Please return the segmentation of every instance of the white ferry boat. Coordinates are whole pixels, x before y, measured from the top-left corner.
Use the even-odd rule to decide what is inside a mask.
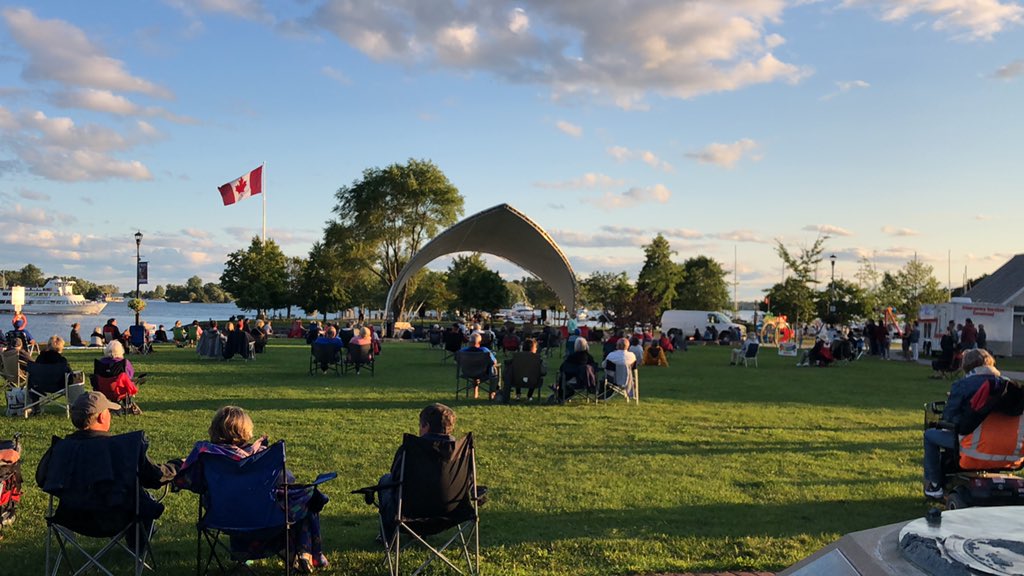
[[[106,307],[106,302],[95,302],[85,299],[83,295],[74,294],[72,288],[74,281],[57,278],[48,280],[42,288],[36,287],[25,287],[25,302],[21,312],[28,314],[78,314],[97,315]],[[0,312],[13,312],[14,308],[11,302],[11,289],[1,289],[0,294]]]

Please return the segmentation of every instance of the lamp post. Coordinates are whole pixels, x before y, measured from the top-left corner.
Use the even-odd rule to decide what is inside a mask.
[[[140,298],[140,249],[143,236],[142,231],[137,231],[134,235],[137,250],[136,251],[136,290],[135,297],[138,301]],[[139,325],[140,321],[140,315],[139,311],[136,311],[135,316],[135,325]]]
[[[836,318],[835,291],[834,278],[835,266],[837,257],[833,254],[829,257],[831,264],[830,298],[830,315],[832,323],[835,324]]]

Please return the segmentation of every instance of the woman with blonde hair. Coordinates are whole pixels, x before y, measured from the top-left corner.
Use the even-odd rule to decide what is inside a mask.
[[[42,364],[60,364],[64,366],[65,373],[71,373],[72,371],[66,358],[62,354],[65,344],[64,340],[60,336],[54,335],[48,339],[47,348],[41,352],[36,359],[35,362]]]
[[[215,413],[208,429],[209,440],[196,442],[192,451],[185,460],[174,480],[174,490],[191,489],[202,484],[202,472],[198,464],[200,454],[212,454],[238,461],[267,449],[269,444],[266,434],[254,440],[254,425],[252,419],[243,408],[236,406],[224,406]],[[327,502],[327,498],[314,487],[290,489],[288,494],[289,520],[292,524],[290,549],[294,551],[296,568],[305,573],[313,572],[317,568],[326,568],[330,564],[322,552],[320,532],[319,512]],[[254,536],[232,536],[230,541],[233,555],[258,558],[275,555],[281,545],[281,539],[273,535]],[[285,482],[295,482],[292,474],[285,470]]]

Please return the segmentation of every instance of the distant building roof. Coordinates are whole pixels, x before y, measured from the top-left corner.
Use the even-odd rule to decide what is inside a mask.
[[[979,302],[1008,305],[1024,290],[1024,254],[1017,254],[1005,264],[966,292],[965,296],[970,298],[975,302]]]

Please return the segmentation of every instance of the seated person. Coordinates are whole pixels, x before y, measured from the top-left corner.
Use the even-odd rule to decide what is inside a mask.
[[[146,374],[138,374],[136,378],[136,373],[132,364],[125,356],[124,347],[119,341],[115,340],[106,345],[104,349],[104,355],[98,362],[108,367],[118,363],[123,363],[123,371],[136,385],[140,385],[144,383]]]
[[[172,328],[172,337],[173,341],[177,347],[184,347],[187,339],[187,332],[180,320],[177,320]]]
[[[34,362],[30,352],[25,347],[22,340],[19,338],[15,338],[12,342],[13,345],[11,349],[16,350],[18,355],[19,361],[24,365]]]
[[[236,354],[244,358],[251,358],[251,350],[250,346],[253,344],[253,338],[244,328],[244,319],[239,319],[237,327],[235,323],[229,321],[226,326],[226,340],[223,349],[223,358],[230,359]]]
[[[800,361],[797,365],[798,367],[811,366],[825,367],[832,363],[834,359],[829,348],[825,344],[823,337],[818,336],[814,345],[811,349],[805,351]]]
[[[216,412],[208,429],[209,441],[199,440],[174,477],[174,490],[190,489],[201,485],[202,473],[197,463],[201,454],[213,454],[237,460],[250,456],[267,448],[269,444],[267,436],[262,436],[253,442],[254,426],[250,417],[242,408],[234,406],[224,406]],[[289,520],[294,523],[291,533],[290,549],[296,553],[296,562],[302,572],[310,573],[316,568],[325,568],[330,565],[322,551],[320,533],[319,513],[327,502],[327,498],[315,487],[303,488],[293,488],[288,491]],[[281,545],[279,538],[262,538],[247,536],[231,536],[230,542],[233,557],[265,557],[277,551]],[[294,482],[293,474],[285,470],[285,481]]]
[[[333,357],[335,362],[340,362],[340,352],[344,345],[341,339],[337,336],[337,332],[335,326],[328,326],[326,333],[320,336],[314,341],[313,346],[320,347],[325,347],[333,350]],[[321,358],[320,367],[322,373],[326,373],[329,365],[325,358]]]
[[[953,449],[958,441],[957,428],[970,410],[973,397],[987,379],[1002,377],[995,365],[995,360],[987,351],[979,349],[971,349],[964,354],[963,366],[965,376],[953,382],[946,401],[941,420],[949,425],[950,429],[938,428],[927,428],[924,433],[924,466],[925,496],[931,498],[941,498],[943,494],[943,471],[941,467],[941,453],[940,448]]]
[[[14,329],[7,333],[7,341],[9,346],[15,340],[20,339],[26,349],[30,348],[36,343],[31,333],[27,328],[27,322],[24,316],[20,315],[15,318],[12,323]]]
[[[752,331],[749,331],[746,338],[738,347],[733,348],[731,355],[730,365],[735,365],[741,362],[746,355],[751,345],[758,343],[756,334]]]
[[[338,330],[338,337],[341,339],[345,346],[356,336],[354,327],[351,321],[346,322],[345,326]]]
[[[322,331],[319,322],[315,321],[311,321],[305,333],[306,343],[311,345],[314,341],[318,338]]]
[[[515,362],[518,355],[528,355],[536,357],[540,365],[540,376],[544,377],[547,373],[547,365],[544,359],[538,353],[538,344],[536,340],[532,338],[526,338],[523,342],[523,347],[522,351],[516,353],[511,362]],[[515,394],[514,398],[518,401],[521,397],[522,381],[514,383]],[[528,388],[527,393],[527,401],[533,401],[534,388]],[[512,371],[510,369],[506,374],[506,379],[511,378]],[[508,393],[508,389],[504,393],[507,399]]]
[[[480,332],[470,334],[468,344],[459,351],[460,354],[469,353],[474,353],[487,354],[490,359],[490,365],[487,373],[478,375],[478,382],[484,380],[491,380],[497,375],[498,367],[497,359],[492,351],[488,348],[481,345],[482,337]],[[490,392],[492,398],[495,391],[492,389]]]
[[[702,340],[701,332],[700,332],[699,328],[695,328],[694,334],[690,337],[693,341],[698,342]]]
[[[559,368],[560,377],[556,380],[555,389],[555,394],[548,398],[549,402],[571,398],[576,392],[576,388],[584,388],[591,391],[596,390],[596,374],[598,367],[596,362],[589,352],[589,344],[585,337],[579,336],[574,343],[574,351],[565,358]],[[571,380],[575,380],[576,386],[565,385]]]
[[[95,493],[93,484],[84,481],[91,475],[111,475],[111,469],[102,467],[102,458],[85,458],[75,462],[54,462],[52,447],[45,452],[36,470],[36,483],[48,493],[58,488],[63,491],[55,516],[60,524],[82,534],[112,535],[132,521],[134,501],[122,502],[122,506],[108,508],[99,514],[94,508],[87,510],[73,506],[75,502],[87,502],[96,506],[99,496]],[[91,391],[80,395],[70,407],[70,418],[77,431],[66,436],[64,441],[77,441],[81,447],[74,451],[61,451],[62,454],[92,454],[101,451],[117,438],[109,434],[112,419],[111,410],[119,410],[120,406],[111,402],[101,392]],[[143,438],[143,446],[138,464],[139,496],[139,515],[146,528],[163,513],[164,506],[152,498],[145,489],[159,488],[173,479],[181,463],[180,459],[160,464],[147,457],[145,448],[148,444]],[[131,546],[134,536],[134,531],[129,531],[128,540]],[[88,461],[90,466],[75,465]]]
[[[644,348],[641,344],[641,340],[640,336],[634,335],[629,340],[630,344],[629,351],[633,353],[635,357],[640,358],[644,358]]]
[[[643,350],[642,361],[642,365],[647,366],[656,366],[667,367],[668,365],[667,358],[664,350],[658,343],[653,343]]]
[[[104,341],[108,342],[121,339],[121,331],[117,324],[116,318],[109,318],[105,325],[103,326],[102,331],[104,337]]]
[[[153,340],[154,342],[165,343],[169,342],[168,336],[163,324],[160,324],[155,332]]]
[[[292,326],[287,334],[287,338],[304,338],[305,332],[303,328],[300,320],[294,320]]]
[[[49,337],[46,350],[42,351],[37,358],[36,362],[42,364],[58,364],[63,365],[66,374],[70,374],[72,371],[67,359],[62,354],[64,347],[64,343],[63,339],[56,335]]]
[[[219,330],[219,326],[217,321],[211,320],[206,330],[201,332],[198,340],[196,344],[196,351],[199,356],[207,358],[223,358],[226,346],[227,336]]]
[[[187,329],[186,334],[186,345],[196,346],[205,331],[202,328],[199,324],[198,320],[194,320]],[[216,322],[211,320],[211,324],[214,329],[216,329]]]
[[[422,441],[431,443],[441,459],[448,456],[454,451],[456,440],[454,436],[456,415],[451,408],[443,404],[436,403],[423,408],[419,415],[419,436]],[[384,488],[379,491],[379,512],[383,529],[380,537],[383,542],[390,542],[395,529],[395,520],[398,504],[398,492],[397,487]],[[395,455],[390,472],[380,478],[378,485],[383,486],[394,482],[400,478],[400,449]]]
[[[373,341],[372,330],[367,326],[357,325],[353,331],[353,336],[348,343],[360,346],[371,345],[372,347]]]
[[[625,338],[620,338],[615,345],[615,350],[609,353],[603,361],[604,365],[611,361],[615,366],[615,372],[613,380],[618,387],[629,390],[633,387],[633,372],[631,368],[637,365],[637,358],[633,353],[629,351],[629,340]]]
[[[100,327],[96,327],[90,335],[89,346],[91,348],[104,346],[105,344],[104,338]]]
[[[255,326],[249,331],[255,345],[255,353],[263,353],[270,334],[270,324],[261,319],[256,321]]]
[[[669,337],[666,333],[661,333],[658,342],[659,345],[665,352],[670,353],[674,352],[675,348]]]
[[[85,345],[80,332],[80,325],[78,322],[72,323],[68,346],[77,347],[84,347]]]

